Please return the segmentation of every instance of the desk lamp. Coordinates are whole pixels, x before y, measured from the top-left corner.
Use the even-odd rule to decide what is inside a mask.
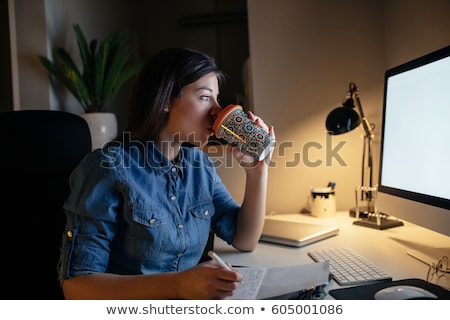
[[[386,215],[375,211],[375,201],[376,188],[373,184],[373,161],[372,144],[374,136],[373,130],[376,126],[365,117],[358,94],[358,89],[355,83],[350,82],[348,94],[345,98],[343,105],[332,110],[327,117],[326,122],[326,127],[329,135],[337,135],[348,132],[358,127],[362,124],[364,131],[364,138],[362,164],[361,197],[360,202],[367,202],[367,206],[360,206],[350,209],[350,215],[357,218],[354,224],[375,228],[380,230],[403,225],[402,221],[388,219]],[[355,112],[355,105],[357,109]],[[357,197],[356,201],[359,202]]]

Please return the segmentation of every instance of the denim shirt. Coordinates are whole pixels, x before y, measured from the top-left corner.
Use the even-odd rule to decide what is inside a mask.
[[[184,270],[197,264],[208,240],[209,230],[213,229],[217,236],[230,243],[235,232],[237,214],[239,207],[221,181],[210,158],[198,148],[182,147],[178,163],[174,166],[151,141],[143,143],[133,142],[126,144],[112,143],[103,149],[98,149],[88,154],[73,172],[70,179],[71,193],[64,205],[67,219],[58,269],[60,281],[79,275],[100,272],[123,274],[145,274]]]

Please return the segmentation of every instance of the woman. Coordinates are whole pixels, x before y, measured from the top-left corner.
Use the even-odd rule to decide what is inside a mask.
[[[234,148],[233,155],[240,161],[246,173],[245,197],[241,206],[235,202],[219,178],[209,157],[197,148],[205,145],[212,134],[212,125],[221,108],[218,102],[219,88],[224,76],[217,68],[212,58],[195,50],[174,48],[161,51],[148,61],[140,73],[131,103],[125,132],[121,141],[117,140],[89,154],[74,171],[71,177],[71,194],[64,205],[67,221],[59,267],[60,280],[66,299],[219,299],[230,296],[243,277],[235,270],[226,270],[213,261],[199,263],[210,230],[240,251],[253,251],[258,241],[264,220],[267,176],[269,157],[263,161],[255,161]],[[250,112],[249,117],[273,136],[275,131]]]

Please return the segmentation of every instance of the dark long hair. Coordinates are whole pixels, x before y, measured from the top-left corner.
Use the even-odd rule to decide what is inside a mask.
[[[127,121],[125,128],[125,132],[129,132],[132,139],[147,140],[154,140],[157,135],[167,122],[168,118],[168,114],[164,109],[169,107],[171,100],[181,95],[183,88],[187,85],[196,81],[206,74],[213,72],[217,75],[220,87],[224,80],[224,74],[218,69],[213,58],[206,54],[193,49],[185,48],[170,48],[161,51],[152,57],[143,67],[138,77],[131,100],[128,112]]]

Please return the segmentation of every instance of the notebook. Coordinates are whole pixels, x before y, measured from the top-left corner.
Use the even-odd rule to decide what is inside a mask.
[[[334,226],[328,226],[324,225],[300,222],[285,221],[272,219],[266,219],[264,225],[260,241],[273,243],[296,247],[300,247],[328,238],[337,235],[339,232],[339,228]]]

